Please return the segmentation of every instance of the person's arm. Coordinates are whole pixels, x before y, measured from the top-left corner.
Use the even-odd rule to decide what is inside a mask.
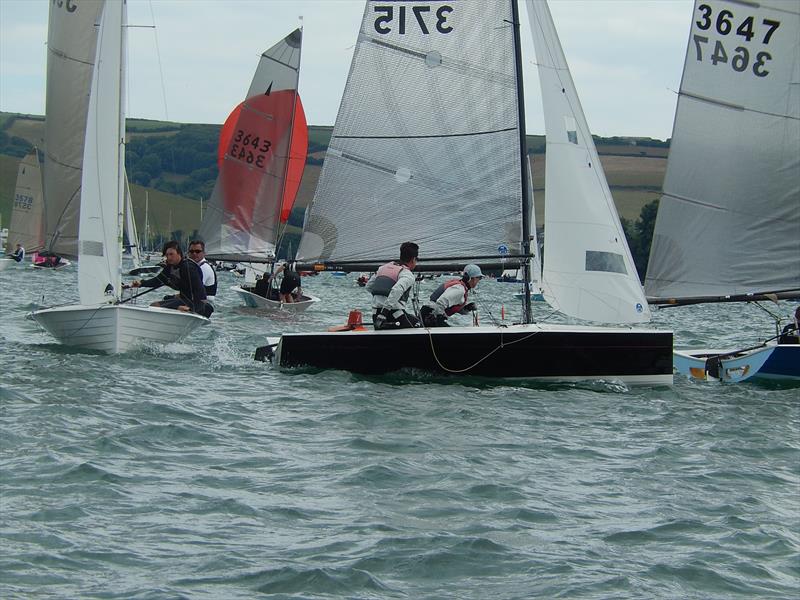
[[[392,288],[384,306],[387,308],[394,310],[400,308],[399,302],[401,297],[415,284],[415,276],[407,269],[403,269],[400,274],[397,281]]]

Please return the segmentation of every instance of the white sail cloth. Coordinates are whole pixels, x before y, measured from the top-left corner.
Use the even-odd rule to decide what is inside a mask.
[[[796,289],[800,289],[800,2],[773,0],[748,3],[707,0],[696,3],[687,50],[665,180],[659,208],[646,281],[647,295],[655,298],[721,296]]]

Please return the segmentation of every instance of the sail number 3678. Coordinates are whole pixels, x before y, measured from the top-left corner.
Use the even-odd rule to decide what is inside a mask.
[[[230,147],[229,155],[234,158],[241,160],[249,164],[255,164],[256,168],[265,168],[266,158],[265,154],[269,151],[272,142],[246,132],[242,129],[238,129]]]
[[[431,16],[432,7],[423,5],[401,5],[374,5],[374,12],[378,15],[374,22],[375,31],[380,34],[388,34],[396,29],[397,34],[405,35],[408,29],[418,29],[422,34],[429,35],[433,29],[443,34],[450,33],[453,29],[448,22],[448,17],[453,11],[453,7],[448,5],[439,6]]]
[[[744,72],[750,69],[756,77],[766,77],[769,73],[768,64],[773,58],[770,52],[763,50],[755,53],[751,56],[751,48],[746,44],[757,43],[767,46],[780,25],[779,21],[763,18],[759,24],[752,15],[744,17],[740,22],[731,10],[724,9],[714,14],[712,7],[707,4],[698,5],[699,17],[694,23],[697,29],[722,36],[729,36],[740,44],[733,49],[733,53],[729,54],[722,39],[710,40],[708,36],[697,34],[693,36],[697,61],[710,60],[713,65],[728,64],[737,72]]]

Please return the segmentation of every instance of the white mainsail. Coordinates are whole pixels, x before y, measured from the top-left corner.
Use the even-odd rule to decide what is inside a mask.
[[[297,29],[262,54],[246,98],[229,119],[233,120],[230,138],[219,143],[225,152],[215,186],[206,208],[200,231],[201,238],[205,241],[207,255],[243,261],[274,256],[281,223],[281,213],[286,190],[295,112],[298,101],[297,91],[301,53],[302,31]],[[229,127],[226,122],[222,136]]]
[[[650,313],[605,176],[547,5],[543,2],[528,0],[527,7],[534,43],[541,87],[546,130],[545,239],[542,284],[545,300],[560,312],[581,319],[599,322],[630,323],[649,321]]]
[[[93,67],[96,51],[97,24],[104,5],[104,0],[84,0],[80,2],[51,2],[49,11],[45,137],[44,186],[47,250],[72,258],[78,255],[78,230],[84,138]]]
[[[80,238],[78,283],[80,303],[84,305],[98,304],[120,296],[121,290],[122,221],[126,194],[124,171],[124,100],[122,74],[126,48],[124,22],[124,2],[108,2],[103,14],[97,42],[97,61],[90,95],[84,152],[80,216]]]
[[[28,254],[42,249],[44,242],[44,211],[42,187],[42,174],[37,150],[35,148],[31,153],[25,156],[19,164],[7,246],[11,252],[19,242]]]
[[[680,89],[666,176],[660,201],[645,287],[652,299],[717,297],[800,289],[800,1],[763,0],[758,3],[706,0],[696,2]]]
[[[308,212],[297,257],[299,261],[387,260],[396,258],[400,244],[408,239],[419,243],[422,258],[449,257],[471,262],[474,256],[499,256],[498,248],[505,245],[513,255],[520,252],[522,237],[522,187],[515,69],[511,2],[420,3],[420,8],[399,3],[367,2],[344,92],[315,196]]]

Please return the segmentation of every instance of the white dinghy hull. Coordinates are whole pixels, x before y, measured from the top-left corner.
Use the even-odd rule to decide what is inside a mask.
[[[9,267],[17,261],[12,260],[14,259],[1,258],[0,261],[0,271],[2,271]]]
[[[143,307],[105,304],[96,306],[64,306],[45,309],[32,312],[30,317],[62,344],[76,349],[97,351],[112,354],[123,353],[148,343],[165,344],[180,341],[198,327],[208,323],[208,319],[197,314],[155,307]]]
[[[306,294],[303,295],[303,300],[292,303],[283,303],[279,301],[268,299],[244,288],[240,286],[232,286],[230,289],[239,295],[247,307],[262,310],[269,312],[278,312],[301,313],[305,311],[314,304],[321,300],[317,297]]]

